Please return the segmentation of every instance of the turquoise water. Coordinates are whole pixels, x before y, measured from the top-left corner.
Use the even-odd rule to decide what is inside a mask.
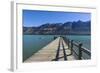
[[[24,61],[36,52],[49,43],[53,40],[54,40],[54,35],[24,35],[23,38],[23,61]],[[87,49],[91,50],[91,46],[90,41],[91,43],[91,37],[87,35],[85,36],[81,35],[83,36],[77,35],[67,35],[66,37],[77,42],[82,42],[84,47],[89,48]]]
[[[53,40],[53,36],[47,35],[24,35],[23,38],[23,61],[27,59],[29,57],[36,52],[49,43]]]
[[[67,35],[66,37],[70,39],[70,40],[74,40],[75,42],[80,43],[81,42],[85,48],[89,49],[90,51],[91,49],[91,36],[87,35],[86,36],[82,35]]]

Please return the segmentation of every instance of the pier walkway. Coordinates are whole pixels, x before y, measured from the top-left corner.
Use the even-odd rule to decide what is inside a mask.
[[[79,44],[75,42],[72,40],[67,39],[66,37],[60,37],[62,36],[58,37],[50,43],[34,54],[26,60],[23,62],[27,63],[34,62],[49,61],[66,61],[75,60],[90,59],[91,57],[91,51],[86,48],[83,47],[81,42],[80,44],[79,42]],[[87,58],[84,58],[84,54],[87,55]],[[76,52],[76,49],[77,49],[78,52]],[[75,48],[76,46],[77,48]]]
[[[73,55],[70,55],[71,51],[69,48],[68,50],[68,46],[65,42],[62,37],[59,37],[57,38],[53,41],[44,47],[36,53],[34,54],[26,60],[23,62],[28,62],[41,61],[54,61],[61,60],[59,61],[68,60],[74,60],[75,59]]]

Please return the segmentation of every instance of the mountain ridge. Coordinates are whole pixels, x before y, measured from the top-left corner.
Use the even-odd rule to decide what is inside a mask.
[[[88,35],[92,34],[91,33],[91,21],[90,20],[88,21],[84,21],[84,22],[80,20],[78,21],[69,22],[61,23],[46,23],[36,27],[35,26],[31,27],[27,27],[23,26],[23,34],[28,35],[62,35],[73,34],[71,35],[75,34]]]

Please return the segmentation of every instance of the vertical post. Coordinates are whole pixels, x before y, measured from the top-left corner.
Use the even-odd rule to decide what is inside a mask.
[[[73,40],[71,40],[71,54],[73,54]]]
[[[80,43],[79,46],[79,57],[78,57],[80,61],[82,58],[82,43]]]

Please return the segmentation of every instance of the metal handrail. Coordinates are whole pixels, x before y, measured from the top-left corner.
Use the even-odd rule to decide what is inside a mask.
[[[91,55],[91,51],[87,49],[84,47],[82,47],[82,51],[87,54],[90,55]]]
[[[62,38],[66,41],[64,42],[66,42],[71,45],[69,46],[71,49],[72,54],[73,52],[78,56],[79,60],[83,59],[82,52],[83,52],[90,56],[91,55],[91,51],[86,48],[82,46],[82,43],[78,43],[72,40],[70,40],[65,37]],[[73,46],[76,46],[78,48],[79,52],[79,54],[77,54],[73,48]]]

